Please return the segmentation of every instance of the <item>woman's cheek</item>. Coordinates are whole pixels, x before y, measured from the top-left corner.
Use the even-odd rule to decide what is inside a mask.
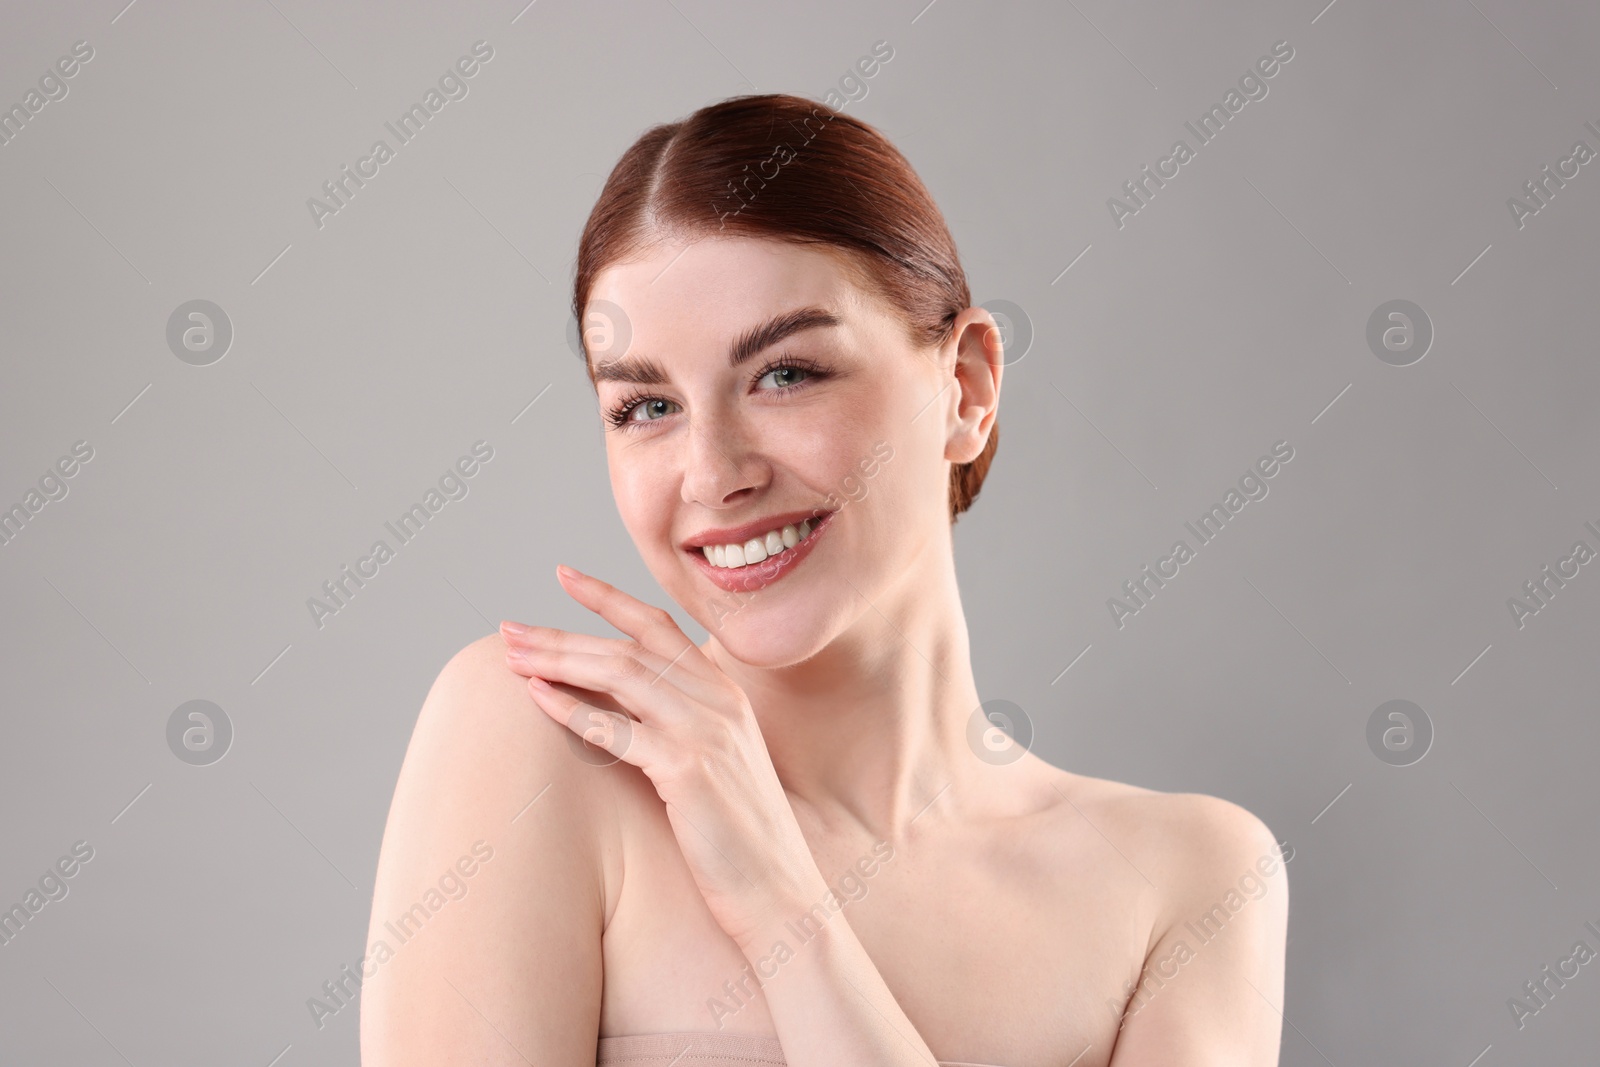
[[[609,458],[612,492],[625,526],[639,544],[647,543],[651,538],[652,532],[649,527],[652,518],[658,519],[664,514],[653,494],[659,490],[661,482],[638,456],[628,456],[625,451],[620,455],[613,452]]]

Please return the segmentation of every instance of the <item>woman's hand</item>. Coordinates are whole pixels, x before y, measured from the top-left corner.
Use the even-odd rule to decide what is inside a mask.
[[[641,769],[655,786],[688,866],[716,921],[745,951],[766,951],[772,930],[825,895],[827,888],[772,764],[755,715],[744,692],[685,635],[669,615],[604,582],[563,566],[557,573],[567,593],[633,640],[611,639],[548,628],[501,624],[511,669],[529,677],[529,691],[540,709],[586,741]],[[582,700],[549,683],[581,691]]]

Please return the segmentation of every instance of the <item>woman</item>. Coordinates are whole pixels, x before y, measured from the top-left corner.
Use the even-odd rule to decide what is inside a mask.
[[[698,648],[664,612],[596,578],[560,569],[562,589],[624,636],[602,637],[507,623],[448,662],[425,700],[395,792],[381,853],[362,997],[362,1046],[367,1067],[456,1063],[674,1067],[978,1064],[1022,1067],[1276,1064],[1288,890],[1272,834],[1247,810],[1209,796],[1165,794],[1064,772],[1014,744],[984,718],[953,566],[952,523],[975,500],[994,453],[1003,360],[999,328],[971,296],[947,226],[909,164],[877,131],[853,118],[789,95],[735,97],[644,133],[613,169],[580,241],[573,308],[578,318],[606,308],[612,337],[585,359],[604,416],[610,481],[623,522],[656,580],[710,635]]]

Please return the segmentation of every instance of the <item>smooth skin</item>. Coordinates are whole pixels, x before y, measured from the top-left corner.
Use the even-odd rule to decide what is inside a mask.
[[[455,655],[427,695],[399,777],[380,856],[362,998],[361,1045],[365,1065],[593,1065],[598,1035],[720,1031],[778,1037],[790,1067],[926,1067],[934,1058],[1018,1067],[1269,1067],[1278,1063],[1288,898],[1284,855],[1265,824],[1245,809],[1211,796],[1162,793],[1066,772],[1023,750],[1003,764],[979,758],[968,732],[980,703],[957,585],[946,497],[949,466],[977,456],[996,417],[1003,366],[999,330],[985,309],[965,308],[945,345],[921,349],[837,251],[758,238],[663,239],[644,254],[601,272],[591,295],[626,309],[632,338],[623,360],[652,360],[664,383],[598,382],[601,412],[634,403],[622,426],[604,425],[611,484],[623,522],[659,585],[710,634],[696,647],[667,613],[600,579],[562,568],[559,585],[620,638],[509,623]],[[737,596],[714,587],[680,545],[697,532],[818,505],[839,508],[811,555],[769,588]],[[840,322],[796,331],[732,368],[729,347],[755,326],[807,306],[829,310]],[[480,840],[494,852],[436,908],[427,892]],[[863,475],[887,441],[893,457]],[[808,369],[768,369],[778,356]]]

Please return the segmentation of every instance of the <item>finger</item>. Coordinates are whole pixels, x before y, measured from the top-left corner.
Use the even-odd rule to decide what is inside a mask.
[[[648,667],[657,675],[673,675],[685,692],[698,699],[709,700],[714,696],[717,679],[683,669],[681,660],[676,664],[650,651],[632,639],[607,638],[544,627],[530,627],[521,632],[507,631],[502,634],[507,643],[507,665],[517,673],[527,676],[534,672],[526,657],[519,654],[535,650],[570,651],[605,656],[632,656]]]
[[[520,673],[526,672],[530,678],[555,681],[609,696],[647,724],[663,726],[682,719],[694,694],[688,693],[683,682],[696,689],[697,680],[681,670],[669,673],[670,663],[652,655],[655,662],[647,662],[636,656],[597,656],[591,653],[565,653],[551,649],[530,648],[522,651]]]
[[[698,647],[687,637],[665,610],[646,604],[614,586],[563,565],[558,568],[558,575],[568,593],[620,631],[627,634],[645,648],[693,671],[709,674],[718,670]]]
[[[635,641],[578,633],[550,627],[523,627],[520,631],[510,629],[503,622],[500,633],[510,649],[525,648],[550,648],[599,654],[627,654],[631,652],[640,652],[654,656]]]
[[[569,730],[574,755],[592,765],[602,766],[619,759],[645,770],[649,754],[658,749],[659,735],[652,728],[621,713],[595,707],[561,690],[553,684],[536,676],[529,679],[529,692],[536,705],[551,719]],[[596,749],[607,753],[615,759],[597,758]]]

